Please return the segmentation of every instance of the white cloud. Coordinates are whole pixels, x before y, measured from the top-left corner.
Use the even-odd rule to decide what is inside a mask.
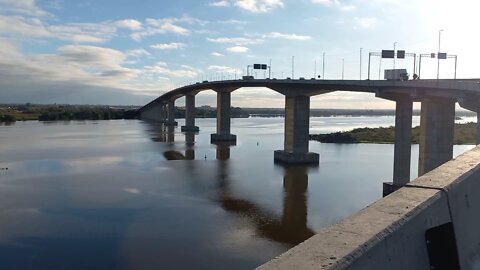
[[[133,31],[142,29],[142,23],[136,20],[132,19],[126,19],[124,20],[120,20],[115,22],[115,25],[120,28],[124,28],[129,29]]]
[[[67,45],[59,48],[59,56],[66,60],[66,62],[89,65],[87,66],[92,67],[99,67],[109,69],[118,69],[121,65],[125,59],[125,55],[121,52],[113,49],[94,46],[80,45]]]
[[[233,46],[235,47],[231,47],[227,48],[227,51],[235,53],[244,53],[248,51],[249,49],[249,48],[242,46]]]
[[[184,48],[186,45],[183,43],[158,43],[160,44],[151,45],[150,47],[155,49],[164,50],[168,50]]]
[[[167,77],[180,78],[193,78],[197,76],[198,76],[198,72],[195,71],[191,69],[182,69],[172,70],[162,63],[161,65],[147,66],[145,68],[143,72],[143,73],[153,75],[162,75]]]
[[[223,0],[219,1],[211,2],[210,1],[209,6],[220,7],[225,7],[230,6],[230,5],[229,1]]]
[[[356,6],[352,5],[344,5],[340,6],[340,9],[343,11],[352,11],[356,9]]]
[[[249,23],[250,22],[244,21],[231,19],[229,20],[218,21],[218,23],[227,24],[228,24],[245,25]]]
[[[282,0],[234,0],[234,5],[239,7],[245,10],[256,13],[266,13],[271,11],[272,9],[277,8],[283,8],[284,4]]]
[[[211,55],[214,56],[219,57],[223,57],[224,55],[220,53],[216,52],[212,52]]]
[[[126,87],[125,82],[136,77],[138,73],[137,70],[126,68],[122,66],[126,56],[121,52],[113,49],[93,46],[77,45],[67,45],[59,48],[57,54],[41,54],[33,56],[25,56],[18,52],[8,55],[4,54],[0,55],[0,70],[2,70],[2,76],[11,77],[10,83],[15,81],[15,78],[29,78],[29,80],[34,80],[46,82],[67,82],[86,85],[95,85],[105,87],[117,87],[122,88]]]
[[[325,6],[329,6],[329,7],[334,5],[336,1],[334,0],[311,0],[312,3],[317,4],[323,5]]]
[[[144,37],[167,33],[173,33],[181,35],[186,35],[190,34],[190,30],[187,29],[176,24],[179,19],[174,19],[170,18],[164,19],[154,19],[148,18],[150,19],[146,19],[146,23],[148,26],[146,30],[133,33],[131,36],[134,40],[139,41]]]
[[[1,8],[0,13],[5,13],[7,12],[19,14],[32,16],[37,17],[41,17],[45,16],[50,15],[49,13],[43,10],[36,5],[36,1],[34,0],[0,0],[0,4]]]
[[[107,41],[115,35],[116,31],[116,27],[108,23],[75,23],[60,25],[46,25],[41,20],[34,18],[25,18],[18,16],[0,16],[0,32],[5,36],[9,36],[16,37],[20,36],[28,38],[52,38],[79,43],[85,42],[88,43],[98,43]]]
[[[311,2],[315,4],[319,4],[330,8],[335,7],[341,10],[342,11],[351,11],[355,9],[357,7],[351,4],[345,4],[341,2],[343,1],[337,0],[311,0]]]
[[[255,13],[267,13],[276,8],[283,8],[284,6],[283,0],[218,0],[210,3],[209,2],[209,6],[218,7],[224,7],[235,6],[247,11]]]
[[[378,19],[373,17],[354,17],[354,21],[355,25],[360,27],[363,28],[369,28],[373,27],[378,23]]]
[[[47,29],[51,32],[52,36],[63,40],[67,40],[79,43],[85,42],[90,43],[97,43],[104,42],[111,39],[115,35],[117,30],[115,26],[109,23],[72,23],[68,24],[62,25],[47,26]]]
[[[129,57],[140,58],[140,57],[152,55],[149,52],[142,48],[141,48],[139,49],[128,50],[125,54]]]
[[[242,45],[248,45],[261,43],[262,41],[257,39],[253,39],[240,37],[235,38],[221,37],[219,38],[207,38],[208,41],[215,43],[229,44]]]
[[[264,36],[267,38],[277,38],[290,40],[294,40],[303,41],[310,40],[313,38],[310,36],[301,35],[293,34],[288,34],[276,32],[272,32]]]
[[[212,70],[216,72],[220,72],[235,73],[238,71],[237,69],[227,66],[211,65],[206,69],[211,70]]]

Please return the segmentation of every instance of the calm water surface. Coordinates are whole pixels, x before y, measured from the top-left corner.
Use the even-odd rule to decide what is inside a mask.
[[[232,131],[238,138],[235,146],[210,144],[209,135],[215,131],[215,119],[196,119],[201,131],[196,135],[181,134],[179,128],[167,129],[159,125],[135,120],[55,122],[51,123],[19,122],[11,126],[0,126],[0,201],[0,261],[3,269],[247,269],[256,267],[304,240],[323,228],[360,209],[381,197],[383,181],[391,180],[393,161],[393,146],[370,144],[322,144],[310,141],[310,150],[320,154],[321,161],[318,167],[282,167],[273,163],[273,150],[283,149],[283,118],[232,119]],[[333,117],[311,119],[311,133],[329,132],[367,126],[372,127],[393,125],[394,117]],[[412,147],[412,179],[416,176],[418,152],[418,145]],[[468,150],[473,146],[455,146],[455,155]],[[418,117],[414,117],[414,125],[418,125]]]

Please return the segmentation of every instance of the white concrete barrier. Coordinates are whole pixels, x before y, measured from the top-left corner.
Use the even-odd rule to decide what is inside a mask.
[[[257,268],[262,270],[271,269],[480,269],[480,146],[471,150],[413,181],[405,187],[378,201],[338,223],[326,229],[271,261]]]

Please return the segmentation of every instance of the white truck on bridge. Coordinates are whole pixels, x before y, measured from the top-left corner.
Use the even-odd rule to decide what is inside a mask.
[[[409,74],[408,74],[406,69],[386,69],[384,75],[384,79],[388,80],[407,81],[409,78]]]

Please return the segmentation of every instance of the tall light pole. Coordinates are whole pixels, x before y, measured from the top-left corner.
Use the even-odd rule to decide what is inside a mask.
[[[292,56],[292,78],[291,78],[293,81],[294,77],[294,58],[296,57]]]
[[[396,54],[395,56],[396,52],[396,46],[397,42],[393,42],[395,43],[392,45],[394,45],[394,49],[393,62],[393,69],[395,69]]]
[[[344,60],[342,57],[342,80],[344,80]]]
[[[362,50],[364,49],[360,48],[360,81],[362,78]]]
[[[440,29],[439,32],[438,46],[437,61],[437,81],[439,78],[439,70],[440,58],[438,57],[440,52],[441,46],[441,33],[443,30],[444,29]]]
[[[322,61],[323,62],[322,65],[322,79],[325,80],[325,52],[323,52],[323,56]]]

